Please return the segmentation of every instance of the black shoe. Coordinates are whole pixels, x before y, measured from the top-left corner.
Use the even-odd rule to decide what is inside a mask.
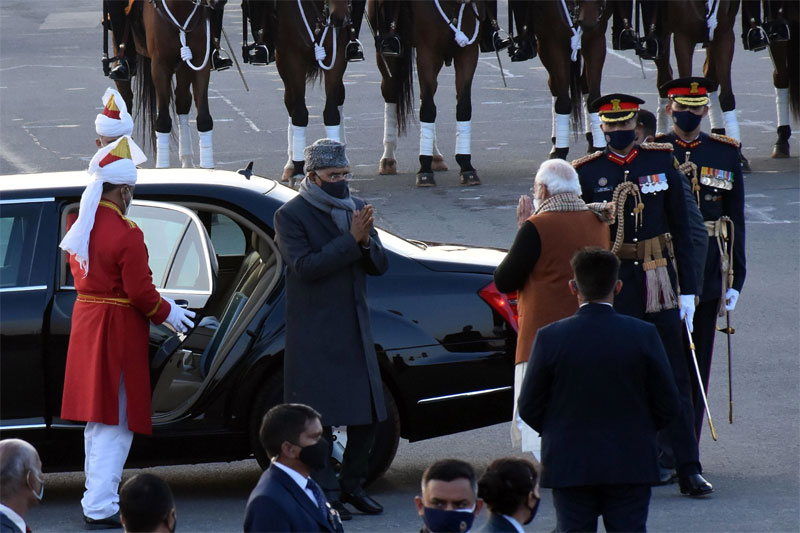
[[[660,477],[658,485],[662,486],[674,483],[677,477],[676,469],[666,468],[659,466],[659,473]]]
[[[339,516],[342,521],[347,521],[352,519],[353,517],[352,513],[347,509],[341,501],[337,500],[329,503],[333,509],[338,512]]]
[[[112,68],[109,74],[109,78],[114,81],[129,81],[131,76],[128,61],[124,58],[118,60],[116,65]]]
[[[520,62],[535,58],[537,54],[535,43],[529,40],[520,38],[515,38],[514,45],[509,50],[509,54],[511,62]]]
[[[704,496],[713,493],[713,486],[709,483],[699,474],[693,474],[686,476],[678,476],[678,480],[681,494],[692,496]]]
[[[510,38],[506,36],[505,38],[501,37],[500,32],[503,30],[496,30],[482,38],[479,43],[479,49],[481,53],[500,51],[511,46],[512,42]]]
[[[363,49],[360,42],[356,39],[348,42],[345,49],[345,54],[347,62],[353,62],[364,61],[364,56]]]
[[[636,55],[646,60],[654,60],[659,57],[660,49],[658,39],[652,36],[641,39],[636,50]]]
[[[639,41],[635,33],[632,28],[628,28],[621,31],[619,37],[618,46],[617,50],[635,50],[637,47]]]
[[[254,65],[267,65],[274,61],[274,54],[268,50],[267,45],[260,45],[252,44],[248,46],[243,46],[243,54],[244,62]]]
[[[790,30],[787,22],[783,19],[779,19],[774,21],[765,22],[764,27],[768,36],[769,41],[790,41]]]
[[[113,515],[102,519],[93,519],[84,515],[84,529],[90,530],[103,529],[122,529],[119,512],[118,512]]]
[[[231,59],[225,56],[220,53],[220,49],[216,49],[213,53],[211,59],[211,69],[217,71],[221,71],[226,70],[232,67],[233,63]]]
[[[749,30],[747,34],[745,48],[752,51],[759,51],[765,49],[769,44],[769,40],[761,26],[755,26]]]
[[[363,488],[359,487],[352,492],[342,491],[341,494],[340,499],[342,503],[349,503],[362,512],[368,514],[379,514],[383,512],[383,507],[368,495],[366,493]]]
[[[400,41],[398,37],[394,35],[390,35],[381,39],[379,47],[380,54],[385,57],[397,57],[401,55],[402,51],[401,45]]]

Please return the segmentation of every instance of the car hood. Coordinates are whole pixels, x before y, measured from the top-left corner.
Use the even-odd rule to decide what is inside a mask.
[[[506,250],[491,248],[482,248],[456,244],[424,243],[425,247],[413,256],[415,260],[431,270],[445,272],[483,273],[492,274],[496,268],[506,255]]]

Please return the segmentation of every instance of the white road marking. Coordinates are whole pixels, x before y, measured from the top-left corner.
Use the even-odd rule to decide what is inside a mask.
[[[500,72],[500,67],[496,63],[496,58],[494,61],[490,59],[479,59],[480,63],[484,64]],[[505,68],[502,68],[506,78],[516,78],[522,76],[515,75]]]
[[[633,66],[638,70],[641,71],[641,67],[638,61],[636,61],[625,55],[619,52],[609,48],[606,52],[611,55],[628,63]],[[644,68],[645,72],[657,72],[657,69],[645,66]]]
[[[233,104],[233,102],[222,94],[218,90],[209,88],[209,93],[213,92],[234,110],[240,117],[244,119],[248,126],[255,132],[262,132],[251,119],[240,108]]]
[[[2,157],[12,165],[18,169],[20,173],[33,173],[40,170],[28,164],[26,159],[16,154],[4,143],[0,142],[0,153],[3,153]]]
[[[39,27],[39,31],[69,29],[87,29],[94,28],[100,25],[102,18],[100,11],[79,11],[75,12],[51,13]]]
[[[798,223],[798,221],[784,220],[774,219],[771,214],[776,208],[772,206],[755,207],[746,203],[745,206],[745,215],[747,220],[747,224],[791,224]]]

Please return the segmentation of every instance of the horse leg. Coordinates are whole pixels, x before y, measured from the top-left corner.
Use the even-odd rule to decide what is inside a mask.
[[[673,70],[670,61],[670,43],[669,34],[665,30],[660,37],[660,42],[663,43],[663,54],[661,54],[655,59],[655,63],[657,70],[657,87],[660,87],[669,81],[673,79]],[[657,119],[657,127],[656,129],[657,135],[665,134],[671,130],[670,122],[666,114],[666,108],[669,103],[666,92],[659,92],[658,108],[656,113]]]
[[[773,41],[769,47],[770,52],[774,65],[773,80],[776,96],[777,120],[777,138],[773,148],[772,158],[790,158],[790,148],[789,139],[791,135],[790,106],[790,99],[789,88],[790,80],[788,72],[788,41]]]
[[[398,91],[393,77],[397,75],[397,70],[393,68],[391,72],[385,72],[385,68],[379,59],[378,64],[382,75],[381,90],[384,101],[384,125],[383,142],[384,150],[379,163],[379,175],[397,175],[397,170],[396,152],[398,132]],[[392,57],[386,60],[390,68],[396,62]]]
[[[428,47],[417,47],[417,67],[420,89],[420,97],[421,101],[419,114],[420,124],[420,142],[419,155],[420,167],[417,173],[416,182],[417,187],[426,187],[435,186],[432,167],[435,132],[436,107],[434,101],[434,96],[438,86],[437,76],[443,65],[443,57],[434,54]]]
[[[342,62],[342,68],[337,68],[325,72],[324,76],[325,84],[326,101],[323,113],[323,120],[327,137],[343,143],[345,142],[344,135],[344,118],[342,112],[343,105],[345,97],[345,88],[343,82],[344,67],[346,63]]]
[[[709,45],[707,54],[709,59],[707,63],[715,65],[713,75],[711,79],[718,82],[720,87],[719,102],[725,122],[725,130],[727,135],[739,141],[739,155],[743,172],[751,171],[749,162],[742,152],[741,135],[735,105],[735,96],[732,89],[731,72],[735,41],[735,35],[732,28],[724,32],[716,31],[714,40]]]
[[[598,110],[589,108],[589,103],[600,97],[601,81],[602,72],[606,54],[605,39],[604,31],[595,31],[584,34],[581,51],[584,61],[584,77],[588,93],[584,95],[585,99],[584,105],[587,135],[587,140],[589,140],[588,151],[592,152],[604,149],[606,145],[605,138],[600,125]]]
[[[159,67],[158,62],[152,61],[152,75],[154,86],[156,91],[157,115],[155,124],[156,136],[156,168],[168,168],[170,165],[170,146],[171,120],[169,107],[171,95],[171,74],[164,69]]]
[[[461,185],[475,186],[481,183],[477,173],[471,163],[471,116],[472,112],[471,97],[471,87],[478,58],[478,47],[473,47],[461,49],[454,59],[456,94],[456,108],[457,130],[456,135],[455,158],[460,168],[459,175]]]
[[[724,119],[720,108],[719,91],[719,87],[713,91],[708,92],[709,102],[709,120],[711,132],[719,134],[725,134]],[[704,76],[717,80],[718,79],[714,63],[710,59],[710,51],[707,51],[706,58],[704,65]]]
[[[192,96],[190,90],[190,86],[192,77],[187,66],[182,65],[176,73],[175,100],[175,108],[178,120],[179,157],[182,168],[189,168],[193,167],[192,158],[193,153],[191,142],[191,134],[189,128],[189,113],[191,106]]]
[[[303,155],[306,144],[306,131],[308,123],[308,110],[305,104],[305,78],[303,70],[297,67],[290,77],[287,72],[285,78],[282,74],[285,88],[284,97],[284,103],[290,118],[289,128],[290,132],[289,158],[283,172],[281,181],[288,181],[293,186],[296,179],[302,177],[304,173],[304,159]]]
[[[552,139],[553,147],[549,155],[550,158],[566,159],[569,149],[570,116],[572,111],[572,105],[569,94],[570,78],[571,73],[569,52],[560,51],[560,40],[556,37],[551,36],[547,38],[539,38],[539,56],[548,74],[548,85],[553,99],[552,130]]]
[[[213,120],[210,113],[208,101],[208,86],[210,74],[209,68],[202,71],[194,72],[192,87],[194,95],[195,104],[197,111],[197,126],[199,137],[199,144],[200,164],[201,168],[214,168],[215,165],[213,151]]]

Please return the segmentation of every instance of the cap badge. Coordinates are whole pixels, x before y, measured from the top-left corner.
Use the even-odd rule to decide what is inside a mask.
[[[690,93],[693,94],[697,94],[698,92],[699,83],[697,82],[691,82],[690,87]]]
[[[612,99],[611,101],[612,107],[612,111],[620,111],[622,110],[620,105],[621,101],[620,99]]]

